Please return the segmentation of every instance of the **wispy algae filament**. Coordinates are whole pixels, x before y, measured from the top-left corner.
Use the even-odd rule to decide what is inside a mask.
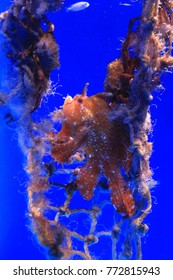
[[[87,97],[87,83],[82,93],[72,98],[68,96],[65,101],[62,109],[53,111],[50,119],[46,116],[41,122],[33,120],[33,112],[38,108],[49,88],[50,84],[49,76],[52,70],[59,66],[58,47],[53,34],[54,25],[45,18],[48,11],[55,11],[62,5],[61,1],[20,1],[16,0],[8,11],[0,15],[1,38],[2,52],[6,60],[4,79],[0,86],[0,105],[8,124],[17,123],[17,128],[19,143],[26,157],[26,164],[25,169],[28,174],[28,209],[33,231],[42,245],[48,248],[48,255],[53,258],[60,259],[102,259],[96,254],[97,246],[103,246],[102,238],[107,238],[110,243],[111,259],[142,259],[141,238],[147,232],[148,227],[143,221],[151,209],[151,199],[150,190],[155,183],[152,178],[152,172],[149,165],[149,161],[152,150],[152,144],[148,140],[148,136],[151,132],[150,105],[153,90],[160,85],[160,77],[163,72],[173,66],[172,51],[172,17],[173,1],[163,0],[143,1],[142,15],[130,21],[127,35],[123,44],[120,57],[108,65],[107,75],[104,83],[106,91]],[[112,224],[107,227],[100,227],[100,220],[105,212],[112,217]],[[61,131],[56,131],[56,125],[60,121],[62,125]],[[47,27],[44,31],[41,26],[43,21]],[[12,77],[11,81],[7,84],[10,72]],[[65,182],[61,182],[62,176],[66,176]]]

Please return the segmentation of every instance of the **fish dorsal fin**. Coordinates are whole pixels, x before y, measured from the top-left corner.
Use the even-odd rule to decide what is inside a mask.
[[[90,83],[86,83],[84,87],[81,95],[82,97],[86,97],[87,96],[87,92],[89,84]]]

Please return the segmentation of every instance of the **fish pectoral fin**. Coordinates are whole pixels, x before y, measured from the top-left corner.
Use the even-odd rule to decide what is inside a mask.
[[[78,186],[78,189],[80,193],[84,199],[89,200],[93,197],[94,192],[94,188],[95,188],[99,180],[99,175],[100,171],[98,167],[90,164],[90,161],[88,161],[87,164],[86,164],[81,168],[78,176],[76,182]]]
[[[88,132],[88,128],[87,127],[83,127],[79,129],[78,130],[75,137],[73,137],[75,138],[63,136],[65,137],[60,137],[52,148],[51,150],[51,154],[54,159],[60,163],[63,163],[68,162],[68,161],[72,155],[74,155],[80,147],[86,136]],[[58,135],[59,137],[59,134]]]
[[[135,202],[130,189],[129,187],[125,185],[121,186],[115,185],[117,184],[113,184],[110,186],[111,190],[111,196],[112,202],[115,206],[118,212],[128,216],[131,217],[132,217],[135,212],[136,208],[135,206]]]

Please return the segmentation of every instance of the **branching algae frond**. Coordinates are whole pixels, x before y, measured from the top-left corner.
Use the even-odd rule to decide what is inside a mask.
[[[153,91],[159,85],[162,72],[173,66],[172,51],[172,20],[173,1],[163,0],[149,0],[143,1],[142,15],[130,21],[128,32],[122,47],[121,56],[109,64],[105,81],[105,91],[91,96],[87,96],[87,83],[82,93],[72,98],[68,96],[65,101],[62,109],[53,111],[51,118],[45,117],[41,122],[33,120],[33,113],[41,104],[43,95],[49,90],[49,75],[54,68],[59,66],[58,53],[58,48],[53,35],[54,25],[46,19],[46,12],[58,9],[62,5],[61,1],[15,1],[8,11],[0,15],[2,55],[7,63],[3,64],[4,72],[0,87],[0,99],[1,109],[9,126],[12,121],[17,122],[17,128],[19,143],[26,157],[26,164],[25,169],[28,174],[28,208],[32,230],[36,235],[40,243],[47,248],[49,257],[60,259],[103,259],[102,255],[97,255],[97,249],[101,246],[108,250],[107,244],[110,244],[109,258],[116,259],[142,259],[141,238],[148,231],[148,226],[142,222],[151,209],[151,199],[150,190],[155,183],[152,178],[152,172],[149,165],[149,161],[152,150],[152,144],[147,140],[151,130],[151,123],[149,109]],[[40,25],[43,20],[47,24],[47,29],[43,30]],[[59,122],[63,123],[60,131],[55,130]],[[105,214],[112,221],[106,225]],[[100,220],[104,224],[100,228]]]

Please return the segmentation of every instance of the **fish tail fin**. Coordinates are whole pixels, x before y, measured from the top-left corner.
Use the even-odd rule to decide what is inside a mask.
[[[71,9],[68,7],[65,8],[66,12],[70,12]]]

